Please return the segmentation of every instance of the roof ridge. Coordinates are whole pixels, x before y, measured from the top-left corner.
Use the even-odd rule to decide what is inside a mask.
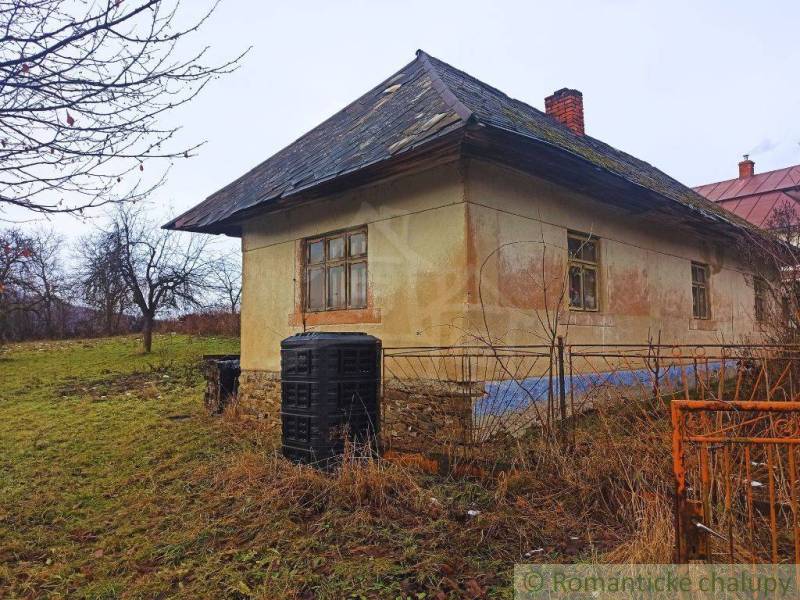
[[[430,60],[430,56],[419,48],[416,52],[417,56],[431,80],[433,86],[444,102],[466,123],[474,119],[474,112],[463,103],[458,98],[444,81]]]
[[[417,50],[417,54],[423,53],[428,59],[432,59],[458,74],[475,82],[481,86],[513,102],[521,104],[536,111],[546,116],[545,112],[526,102],[517,98],[510,96],[502,90],[492,85],[487,83],[471,74],[439,58],[428,54],[421,50]],[[553,122],[557,123],[559,122],[553,119]]]
[[[644,163],[653,168],[658,169],[649,163],[615,147],[589,134],[578,135],[570,128],[553,117],[543,110],[524,100],[509,95],[504,91],[437,57],[428,54],[418,48],[417,56],[423,55],[427,60],[426,64],[432,69],[437,70],[430,59],[446,67],[460,76],[471,80],[482,87],[527,110],[531,110],[548,119],[548,124],[577,139],[589,145],[599,144],[618,153],[623,154],[631,160]],[[479,118],[475,114],[473,118]]]

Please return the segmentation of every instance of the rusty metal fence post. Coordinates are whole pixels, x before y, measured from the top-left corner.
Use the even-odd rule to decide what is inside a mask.
[[[653,392],[653,401],[656,402],[660,399],[660,379],[661,375],[660,370],[660,360],[661,338],[661,331],[659,330],[657,343],[655,348],[654,367]]]

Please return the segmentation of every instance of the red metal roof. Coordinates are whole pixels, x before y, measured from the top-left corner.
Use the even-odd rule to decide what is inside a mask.
[[[739,216],[760,227],[768,227],[771,216],[777,208],[791,207],[800,220],[800,164],[743,178],[737,178],[695,187],[694,190],[705,197]]]

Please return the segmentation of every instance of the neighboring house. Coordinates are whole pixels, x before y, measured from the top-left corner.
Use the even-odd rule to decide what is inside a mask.
[[[739,164],[739,174],[737,178],[704,185],[694,188],[698,193],[740,217],[759,227],[772,230],[780,230],[787,226],[791,227],[791,232],[796,233],[800,224],[800,164],[764,173],[755,174],[755,164],[746,154]]]
[[[563,88],[545,100],[546,114],[419,50],[415,60],[308,133],[169,224],[170,229],[241,236],[243,249],[242,362],[241,398],[277,416],[275,374],[279,368],[281,339],[304,329],[357,330],[377,335],[386,346],[445,345],[474,341],[474,333],[507,343],[544,344],[543,322],[558,317],[559,329],[572,343],[641,343],[659,334],[664,342],[700,343],[742,339],[754,332],[754,295],[749,266],[736,251],[738,236],[755,228],[650,165],[585,134],[581,92]]]

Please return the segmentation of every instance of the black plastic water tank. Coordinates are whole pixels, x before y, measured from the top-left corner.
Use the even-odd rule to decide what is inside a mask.
[[[325,463],[343,452],[347,439],[359,445],[369,443],[375,450],[379,428],[379,400],[381,343],[379,339],[363,333],[333,333],[314,332],[298,334],[281,342],[281,410],[283,455],[294,461],[308,463]]]

